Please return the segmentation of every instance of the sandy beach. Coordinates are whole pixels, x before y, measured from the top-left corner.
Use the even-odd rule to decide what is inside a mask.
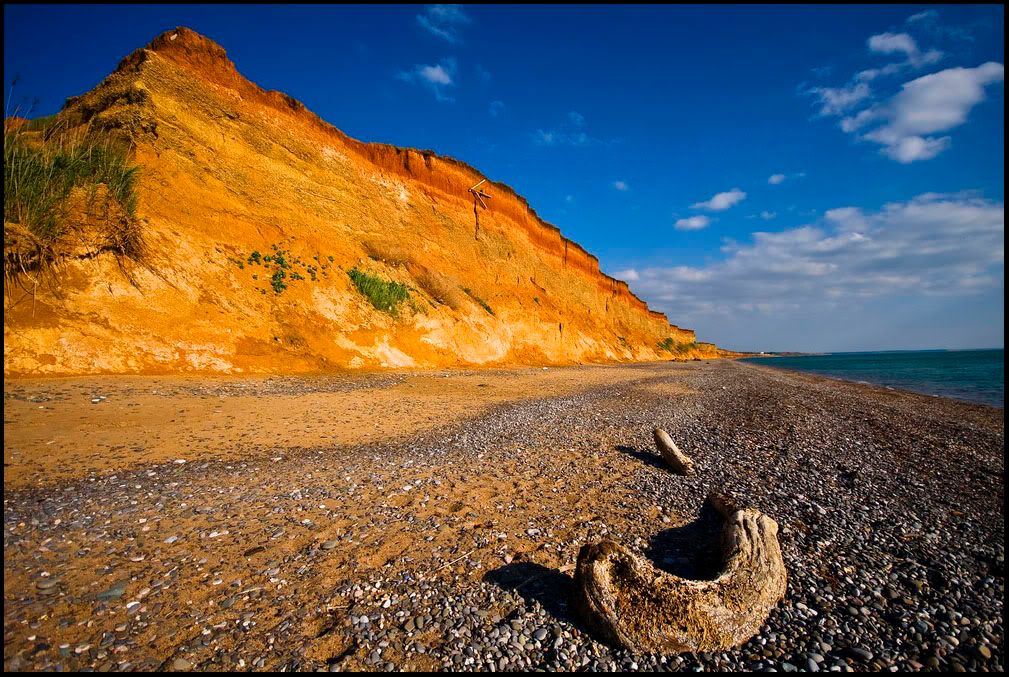
[[[1003,409],[724,361],[560,368],[390,373],[309,378],[215,379],[143,377],[7,380],[4,387],[4,660],[6,669],[493,670],[739,669],[743,670],[1003,669],[1004,527]],[[571,608],[572,570],[580,547],[606,536],[643,553],[662,569],[693,578],[710,577],[718,529],[700,508],[708,492],[719,487],[741,496],[777,521],[789,589],[758,635],[738,649],[716,654],[636,655],[598,641]],[[663,427],[698,467],[692,478],[670,474],[654,449],[650,431]]]

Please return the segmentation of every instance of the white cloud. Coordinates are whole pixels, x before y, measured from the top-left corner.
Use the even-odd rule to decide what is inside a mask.
[[[705,209],[713,211],[722,211],[730,208],[745,199],[746,193],[735,187],[734,189],[714,195],[710,200],[693,204],[690,208],[699,209]]]
[[[636,293],[681,325],[702,329],[713,322],[732,328],[744,340],[754,313],[768,316],[770,326],[785,316],[797,318],[812,332],[808,319],[815,314],[835,315],[854,311],[858,304],[884,302],[928,308],[928,299],[959,298],[987,291],[997,294],[1004,278],[1004,204],[969,193],[953,194],[923,194],[907,202],[893,202],[874,212],[852,207],[830,210],[816,223],[778,232],[756,232],[749,243],[728,242],[723,248],[725,260],[699,267],[635,268],[640,278],[635,285]]]
[[[932,49],[922,52],[913,38],[908,33],[891,33],[887,32],[871,36],[866,42],[870,51],[879,54],[899,54],[905,57],[904,61],[859,71],[848,84],[837,87],[817,87],[806,90],[806,94],[814,94],[818,99],[820,116],[839,116],[848,114],[860,107],[873,98],[873,92],[868,83],[883,77],[893,75],[909,68],[916,69],[939,61],[944,54],[938,50]]]
[[[771,212],[766,210],[759,213],[760,218],[766,221],[773,219],[778,215],[774,212]]]
[[[826,116],[843,114],[871,96],[871,88],[863,82],[858,82],[847,86],[832,88],[824,87],[814,88],[807,91],[818,96],[821,108],[820,114]]]
[[[457,70],[457,65],[454,58],[447,58],[435,65],[420,64],[413,67],[410,71],[398,73],[398,77],[406,81],[425,86],[431,89],[439,101],[452,101],[453,99],[444,94],[444,88],[455,85],[455,77]]]
[[[700,230],[706,228],[710,223],[709,217],[702,215],[697,215],[677,220],[673,226],[678,230]]]
[[[461,42],[460,31],[463,26],[470,23],[470,19],[463,11],[460,5],[453,5],[440,4],[427,6],[424,13],[417,16],[417,21],[419,25],[431,34],[453,44]]]
[[[872,36],[866,41],[871,51],[883,53],[902,52],[908,54],[917,53],[917,47],[912,37],[905,33],[898,34],[888,33],[885,33]]]
[[[620,279],[631,282],[636,281],[640,279],[639,273],[634,269],[625,269],[627,270],[617,271],[614,275],[615,278]]]
[[[620,180],[616,180],[613,185],[616,190],[625,192],[630,189],[629,185],[624,181]]]
[[[909,136],[888,145],[880,151],[888,157],[903,164],[907,164],[915,161],[931,159],[949,147],[952,140],[947,136],[939,138],[927,138],[916,136]]]
[[[935,19],[938,15],[937,11],[933,10],[927,10],[912,15],[905,21],[908,23],[912,23],[928,19],[929,20]]]
[[[448,71],[444,66],[439,64],[435,66],[424,65],[419,67],[416,74],[421,78],[433,84],[442,85],[448,85],[452,84],[452,78]]]
[[[853,132],[878,123],[879,125],[861,137],[884,146],[883,153],[899,162],[905,163],[932,158],[950,146],[950,138],[929,136],[952,129],[966,122],[969,110],[985,99],[985,86],[1004,80],[1004,68],[1002,64],[989,62],[975,68],[952,68],[921,77],[904,84],[900,92],[887,102],[842,120],[841,127],[845,132]]]
[[[869,49],[874,52],[883,54],[898,53],[904,54],[908,64],[916,68],[936,62],[942,57],[942,52],[932,49],[922,53],[913,38],[906,33],[883,33],[869,37],[867,44]]]
[[[856,74],[855,78],[860,81],[865,82],[869,82],[879,77],[894,74],[902,70],[907,65],[902,63],[892,63],[883,67],[864,70]]]
[[[786,180],[786,176],[783,174],[772,174],[768,179],[768,183],[772,185],[776,185],[780,184]]]

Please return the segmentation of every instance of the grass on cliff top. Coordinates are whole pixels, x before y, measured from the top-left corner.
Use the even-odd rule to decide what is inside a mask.
[[[403,284],[373,276],[354,268],[346,272],[359,292],[369,300],[373,307],[394,317],[398,316],[398,308],[399,304],[409,299],[409,289]]]
[[[143,243],[141,227],[135,216],[137,204],[136,186],[139,168],[130,164],[128,147],[87,134],[55,136],[47,140],[30,132],[33,127],[30,123],[4,134],[5,278],[16,281],[21,275],[50,271],[59,255],[61,240],[75,224],[82,224],[85,220],[97,227],[108,250],[135,259],[142,257]],[[78,188],[84,189],[86,214],[75,213],[71,206],[71,193]]]

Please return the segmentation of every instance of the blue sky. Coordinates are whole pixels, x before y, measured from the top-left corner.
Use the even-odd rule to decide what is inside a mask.
[[[1001,6],[673,6],[499,7],[491,6],[281,7],[147,6],[143,7],[5,6],[4,82],[20,76],[11,103],[38,97],[37,115],[56,112],[66,97],[91,89],[128,53],[168,28],[185,24],[222,44],[243,74],[262,86],[287,92],[355,138],[434,150],[461,159],[526,196],[540,215],[600,258],[603,270],[629,280],[632,289],[678,324],[696,329],[699,337],[731,348],[761,350],[843,350],[997,347],[1004,345],[1004,14]]]

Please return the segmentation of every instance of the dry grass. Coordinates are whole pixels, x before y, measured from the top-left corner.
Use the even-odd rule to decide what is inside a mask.
[[[456,281],[447,275],[417,264],[408,267],[409,271],[423,291],[427,293],[435,302],[447,306],[453,310],[458,310],[465,305],[466,296]]]

